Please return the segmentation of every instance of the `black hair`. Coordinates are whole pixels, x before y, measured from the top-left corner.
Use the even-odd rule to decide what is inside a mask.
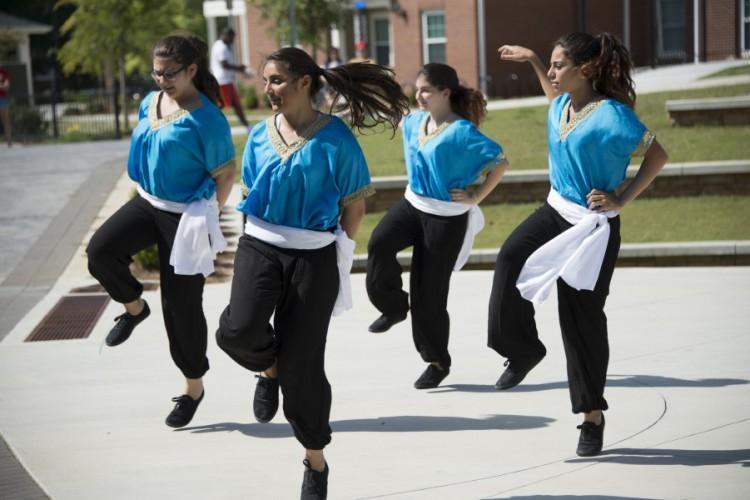
[[[197,89],[218,105],[223,105],[217,79],[209,72],[208,59],[208,49],[206,43],[196,35],[186,32],[177,32],[162,38],[156,45],[153,51],[153,56],[172,60],[184,66],[196,63],[197,71],[192,83]]]
[[[452,111],[458,115],[472,122],[478,127],[486,115],[486,101],[483,95],[480,91],[461,85],[459,81],[457,73],[454,68],[448,65],[440,63],[428,63],[422,67],[418,74],[424,76],[429,82],[433,86],[439,90],[450,89],[450,102]]]
[[[309,75],[311,79],[310,94],[311,99],[321,90],[325,81],[332,91],[334,104],[340,95],[346,101],[340,105],[333,104],[329,112],[349,110],[348,119],[351,126],[360,130],[374,127],[383,123],[389,124],[395,132],[403,116],[408,113],[408,99],[401,87],[394,79],[392,70],[381,65],[368,63],[349,63],[327,70],[319,67],[309,54],[302,50],[294,47],[286,47],[276,51],[267,57],[264,65],[271,61],[282,63],[288,72],[297,78]]]
[[[616,36],[606,32],[595,35],[579,32],[574,32],[560,38],[555,42],[555,46],[560,46],[568,57],[577,65],[590,64],[592,73],[590,77],[595,91],[624,103],[632,108],[635,106],[636,96],[631,75],[633,64],[629,51]]]

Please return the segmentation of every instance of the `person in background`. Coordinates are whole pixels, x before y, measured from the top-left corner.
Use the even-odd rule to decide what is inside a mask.
[[[235,38],[235,31],[231,28],[226,28],[221,34],[220,38],[215,41],[211,49],[210,60],[211,73],[215,76],[219,84],[220,88],[222,107],[231,106],[234,110],[238,118],[243,125],[250,130],[249,124],[245,116],[235,83],[235,77],[237,73],[244,74],[250,76],[253,74],[242,64],[236,64],[234,55],[233,46]]]
[[[10,85],[10,76],[8,72],[5,68],[0,67],[0,120],[2,124],[6,142],[8,147],[12,147],[12,127],[10,113],[9,93]]]

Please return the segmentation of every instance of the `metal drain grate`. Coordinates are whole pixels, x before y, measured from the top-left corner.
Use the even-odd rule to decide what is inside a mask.
[[[26,342],[54,340],[79,339],[88,337],[110,299],[108,295],[79,295],[80,296],[63,296],[53,308],[36,327],[26,340]]]

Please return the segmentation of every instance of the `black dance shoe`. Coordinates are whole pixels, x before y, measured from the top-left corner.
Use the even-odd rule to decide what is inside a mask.
[[[326,462],[324,471],[320,472],[311,468],[310,463],[306,458],[303,462],[306,468],[301,489],[301,500],[325,500],[327,497],[327,490],[329,470],[328,464]]]
[[[589,457],[598,455],[601,451],[603,446],[603,436],[605,424],[604,414],[602,414],[602,420],[600,425],[585,421],[577,427],[581,431],[580,434],[576,454],[583,457]]]
[[[436,388],[447,376],[450,372],[450,368],[444,370],[431,363],[416,381],[413,386],[417,389],[425,389]]]
[[[205,394],[205,389],[199,398],[200,399],[195,400],[187,394],[172,398],[172,401],[176,403],[174,408],[167,417],[165,422],[168,427],[178,428],[186,426],[192,419],[197,409]]]
[[[126,341],[129,337],[136,326],[150,315],[150,308],[145,300],[142,311],[137,315],[132,315],[126,312],[115,318],[116,323],[107,336],[105,341],[108,346],[116,346]]]
[[[504,366],[507,367],[495,384],[495,388],[499,390],[505,390],[517,386],[536,365],[544,358],[545,354],[542,354],[541,356],[529,362],[521,363],[515,363],[509,359],[505,361]]]
[[[256,420],[261,423],[266,423],[272,420],[278,410],[279,402],[279,383],[278,378],[273,378],[256,375],[257,381],[253,402],[253,410]]]
[[[394,325],[406,319],[406,316],[399,318],[395,318],[389,317],[383,314],[378,318],[368,327],[368,331],[372,333],[382,333],[387,331]]]

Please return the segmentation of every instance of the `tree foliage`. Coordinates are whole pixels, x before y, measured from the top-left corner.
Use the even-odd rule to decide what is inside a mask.
[[[343,9],[349,2],[345,0],[295,0],[295,14],[297,42],[316,48],[320,45],[321,39],[331,25],[339,23]],[[257,6],[263,18],[272,21],[272,29],[279,38],[280,43],[290,41],[290,30],[289,0],[251,0],[253,4]]]
[[[124,63],[125,70],[129,73],[138,70],[146,73],[151,65],[151,50],[158,39],[176,29],[200,28],[204,23],[199,3],[195,0],[59,0],[56,6],[72,5],[77,8],[62,26],[62,31],[71,35],[69,40],[58,53],[63,69],[68,73],[76,71],[99,75]]]

